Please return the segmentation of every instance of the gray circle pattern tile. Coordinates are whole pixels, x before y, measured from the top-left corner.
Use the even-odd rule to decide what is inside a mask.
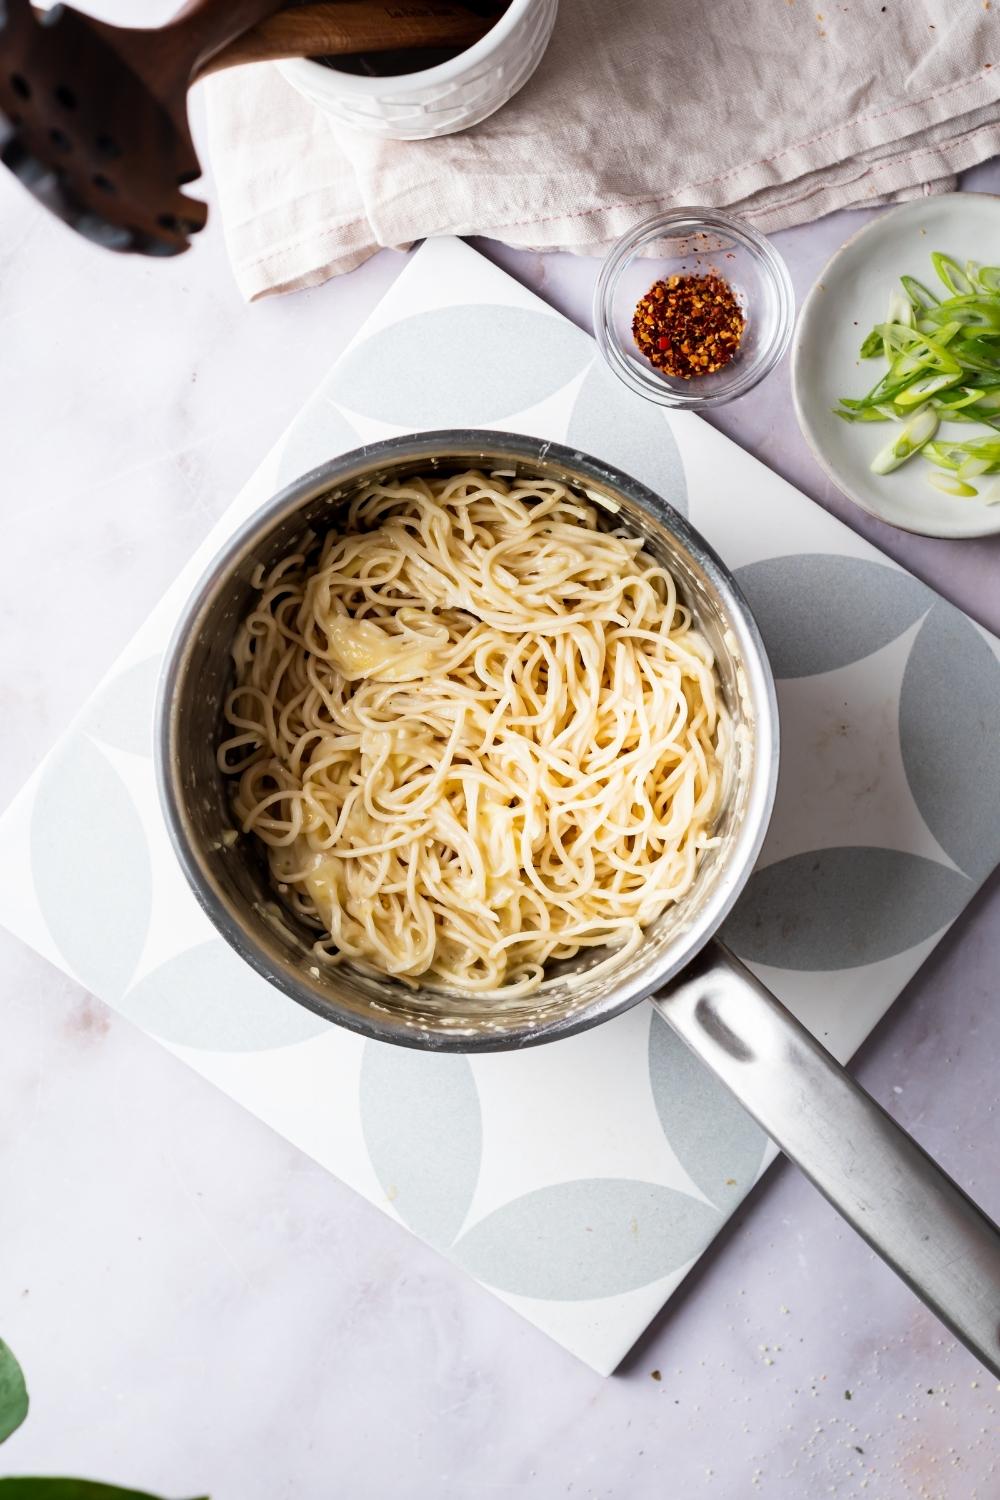
[[[367,1150],[381,1186],[405,1224],[430,1243],[443,1248],[451,1244],[460,1231],[477,1185],[482,1147],[482,1125],[477,1084],[466,1056],[426,1053],[369,1041],[365,1044],[360,1083],[361,1119]]]
[[[234,1053],[271,1049],[292,1045],[328,1032],[330,1023],[289,998],[257,974],[221,939],[212,939],[165,961],[128,991],[118,1007],[133,1022],[168,1043],[193,1048]]]
[[[756,870],[721,932],[725,940],[743,960],[803,971],[838,970],[869,964],[902,953],[943,928],[958,915],[975,889],[973,883],[944,864],[902,851],[864,846],[826,848],[796,855]]]
[[[608,1297],[634,1290],[683,1267],[703,1250],[723,1222],[720,1213],[689,1195],[651,1182],[620,1178],[586,1178],[545,1186],[507,1203],[476,1224],[454,1246],[453,1257],[477,1278],[502,1291],[527,1297],[566,1301]]]
[[[904,673],[900,698],[899,729],[902,758],[911,792],[927,824],[942,848],[968,875],[982,880],[1000,860],[1000,664],[982,636],[961,612],[942,600],[930,611],[914,643]]]
[[[305,407],[288,432],[278,460],[276,480],[279,488],[289,484],[323,463],[360,445],[360,439],[355,429],[328,399],[318,393]]]
[[[768,559],[737,569],[735,575],[757,619],[775,676],[780,679],[807,676],[843,667],[870,655],[901,635],[933,604],[935,596],[921,582],[888,565],[834,554],[799,554]]]
[[[705,1067],[656,1012],[652,1011],[649,1045],[649,1073],[654,1102],[664,1132],[675,1155],[698,1188],[723,1212],[733,1208],[757,1177],[768,1139],[724,1085]]]
[[[639,400],[624,388],[600,361],[596,361],[585,378],[573,408],[566,443],[618,467],[657,493],[683,515],[687,515],[687,486],[680,452],[666,416],[659,408]]]
[[[457,427],[495,422],[531,407],[565,386],[593,358],[590,338],[563,319],[527,309],[476,304],[450,307],[417,314],[384,328],[359,344],[342,359],[324,388],[342,407],[393,425],[417,428]]]
[[[146,834],[127,787],[101,750],[83,732],[70,735],[49,759],[41,775],[32,812],[30,836],[32,874],[38,903],[56,946],[71,969],[85,986],[111,1001],[117,1000],[129,981],[145,943],[151,908],[151,870]],[[113,902],[95,913],[95,891],[115,893]]]
[[[153,713],[162,656],[155,655],[133,665],[100,689],[85,714],[83,722],[84,728],[104,743],[138,755],[150,756],[152,752]]]

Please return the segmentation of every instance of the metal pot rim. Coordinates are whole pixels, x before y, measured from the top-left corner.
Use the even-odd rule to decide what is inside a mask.
[[[434,1051],[467,1052],[510,1050],[571,1035],[628,1010],[672,979],[719,928],[746,883],[766,832],[776,789],[779,746],[777,704],[772,674],[752,611],[728,568],[695,529],[662,498],[615,467],[575,449],[522,435],[478,429],[446,429],[393,438],[349,451],[311,470],[284,488],[243,522],[209,564],[185,605],[168,646],[159,683],[155,711],[154,755],[160,804],[173,848],[194,894],[217,930],[246,962],[289,997],[335,1023],[375,1039]],[[249,922],[241,921],[211,887],[203,854],[190,838],[181,782],[183,769],[173,751],[178,683],[189,644],[209,603],[257,542],[283,520],[324,493],[398,460],[446,458],[502,464],[505,456],[525,463],[553,464],[576,476],[577,485],[604,487],[623,496],[667,530],[699,565],[719,604],[725,606],[736,635],[755,710],[753,763],[745,815],[712,892],[663,961],[650,964],[637,981],[616,985],[613,970],[600,999],[572,1013],[504,1033],[418,1030],[378,1008],[364,1014],[338,1008],[327,992],[303,976],[273,964]]]

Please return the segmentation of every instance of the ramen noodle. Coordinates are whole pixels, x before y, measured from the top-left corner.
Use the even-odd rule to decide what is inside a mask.
[[[345,508],[342,525],[324,536],[308,535],[297,549],[254,579],[256,598],[234,642],[235,684],[227,699],[219,765],[233,780],[235,818],[266,847],[272,878],[287,905],[315,929],[317,954],[402,980],[471,993],[528,994],[551,981],[551,964],[597,947],[614,963],[638,946],[644,929],[690,889],[718,812],[731,729],[712,655],[669,571],[584,497],[557,480],[473,472],[367,484]]]

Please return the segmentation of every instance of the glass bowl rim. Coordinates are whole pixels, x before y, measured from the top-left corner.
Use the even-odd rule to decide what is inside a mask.
[[[763,234],[742,219],[708,207],[683,206],[647,218],[619,238],[604,258],[595,287],[593,307],[594,333],[606,363],[626,386],[648,399],[667,407],[694,410],[725,404],[751,389],[773,369],[789,346],[794,326],[795,299],[789,271],[782,257]],[[770,282],[777,298],[777,313],[771,333],[754,359],[746,364],[734,362],[731,375],[715,382],[711,393],[673,389],[650,367],[648,372],[627,356],[613,328],[613,304],[620,277],[644,244],[669,232],[696,233],[701,230],[723,231],[739,243]]]

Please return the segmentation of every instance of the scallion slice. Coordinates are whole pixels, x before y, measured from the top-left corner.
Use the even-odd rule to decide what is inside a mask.
[[[935,326],[955,321],[967,328],[995,332],[1000,330],[1000,306],[996,299],[981,295],[956,297],[930,311],[922,321]]]
[[[913,306],[908,296],[903,291],[893,290],[889,298],[886,320],[890,324],[896,323],[908,326],[913,326],[915,320]]]
[[[940,252],[933,252],[931,259],[940,280],[953,295],[965,295],[974,292],[975,286],[972,280],[953,258]]]
[[[895,397],[895,404],[904,409],[922,402],[955,385],[961,379],[960,375],[941,374],[930,372],[917,378]]]
[[[943,419],[954,418],[956,412],[976,403],[979,395],[979,391],[960,385],[942,390],[933,397],[933,405]]]
[[[915,312],[938,306],[940,299],[923,284],[911,276],[905,275],[901,277],[901,283],[908,297]]]
[[[990,460],[985,458],[967,457],[959,466],[956,472],[959,479],[965,481],[977,478],[989,471],[992,466]]]
[[[933,410],[928,409],[923,411],[904,425],[892,440],[882,448],[872,461],[871,469],[874,473],[883,474],[891,472],[909,459],[933,437],[939,425],[939,418]]]
[[[961,498],[968,498],[975,497],[978,493],[976,488],[959,479],[955,474],[939,471],[935,471],[927,475],[928,481],[932,486],[948,495]]]
[[[974,388],[970,387],[978,412],[993,411],[1000,411],[1000,385]]]
[[[967,455],[961,449],[959,445],[954,445],[942,440],[935,440],[925,444],[921,456],[940,467],[956,471]]]
[[[879,451],[870,465],[875,473],[890,473],[920,450],[936,472],[928,476],[945,493],[963,497],[977,493],[969,481],[1000,472],[1000,266],[984,266],[970,259],[963,265],[953,257],[937,250],[931,257],[936,275],[947,293],[941,298],[913,276],[904,275],[890,297],[885,321],[874,326],[861,345],[862,358],[884,357],[888,364],[880,380],[862,397],[842,397],[837,415],[852,423],[894,421],[904,424]],[[974,433],[968,443],[935,436],[940,421]]]

